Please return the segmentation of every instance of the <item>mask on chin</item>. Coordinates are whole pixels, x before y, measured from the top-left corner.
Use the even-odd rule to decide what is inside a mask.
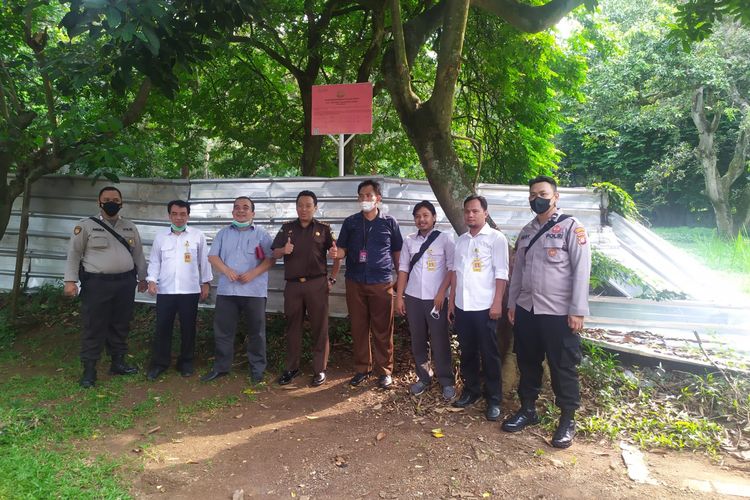
[[[529,201],[531,210],[537,214],[542,214],[548,211],[551,205],[551,199],[547,199],[539,197]]]
[[[100,206],[107,216],[112,217],[118,214],[122,206],[122,204],[117,203],[113,201],[109,201],[104,203],[100,203]]]
[[[363,201],[361,202],[360,203],[360,207],[363,212],[369,212],[373,210],[376,206],[376,202],[374,201]]]

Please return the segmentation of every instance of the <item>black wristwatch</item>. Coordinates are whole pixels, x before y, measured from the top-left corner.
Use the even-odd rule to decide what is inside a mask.
[[[328,278],[328,282],[332,284],[336,284],[337,281],[335,277],[329,276]]]

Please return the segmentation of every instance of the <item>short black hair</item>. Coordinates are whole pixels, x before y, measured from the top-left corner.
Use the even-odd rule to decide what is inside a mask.
[[[187,209],[188,216],[190,213],[190,203],[186,201],[180,199],[176,199],[169,202],[167,206],[167,214],[171,213],[171,208],[174,206],[185,208]]]
[[[363,181],[358,185],[357,190],[358,195],[362,188],[367,186],[371,186],[377,195],[382,196],[381,188],[380,183],[372,179],[368,179]]]
[[[436,210],[434,206],[430,201],[424,200],[415,205],[412,214],[415,217],[420,208],[427,208],[432,214],[434,217],[436,214]]]
[[[312,198],[315,206],[317,206],[318,201],[315,193],[309,190],[304,190],[300,192],[299,192],[296,199],[297,203],[301,197],[307,196]]]
[[[538,183],[545,182],[549,183],[553,188],[553,192],[557,192],[557,183],[554,178],[544,175],[539,175],[529,180],[528,184],[529,188]]]
[[[250,197],[246,196],[240,196],[236,198],[235,198],[233,202],[233,203],[240,199],[245,199],[249,201],[251,206],[251,209],[254,213],[255,211],[255,205],[253,201]]]
[[[488,211],[488,203],[485,197],[480,195],[474,194],[472,194],[467,197],[464,201],[463,205],[464,207],[470,202],[474,200],[478,200],[480,204],[484,211]]]
[[[116,191],[120,197],[121,201],[122,199],[122,195],[121,191],[117,188],[113,186],[105,186],[100,190],[97,200],[101,199],[101,196],[103,192],[108,191]]]

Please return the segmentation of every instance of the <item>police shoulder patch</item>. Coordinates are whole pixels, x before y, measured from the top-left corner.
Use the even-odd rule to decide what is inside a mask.
[[[82,229],[82,227],[80,226],[75,226],[73,231],[75,236],[81,233]]]

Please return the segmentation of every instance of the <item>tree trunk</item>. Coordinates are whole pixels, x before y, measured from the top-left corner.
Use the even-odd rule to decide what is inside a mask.
[[[320,158],[322,143],[324,136],[314,136],[311,132],[312,106],[312,87],[313,83],[305,78],[298,78],[297,80],[302,100],[304,117],[303,122],[303,152],[301,160],[301,175],[305,177],[317,175],[317,165]]]

